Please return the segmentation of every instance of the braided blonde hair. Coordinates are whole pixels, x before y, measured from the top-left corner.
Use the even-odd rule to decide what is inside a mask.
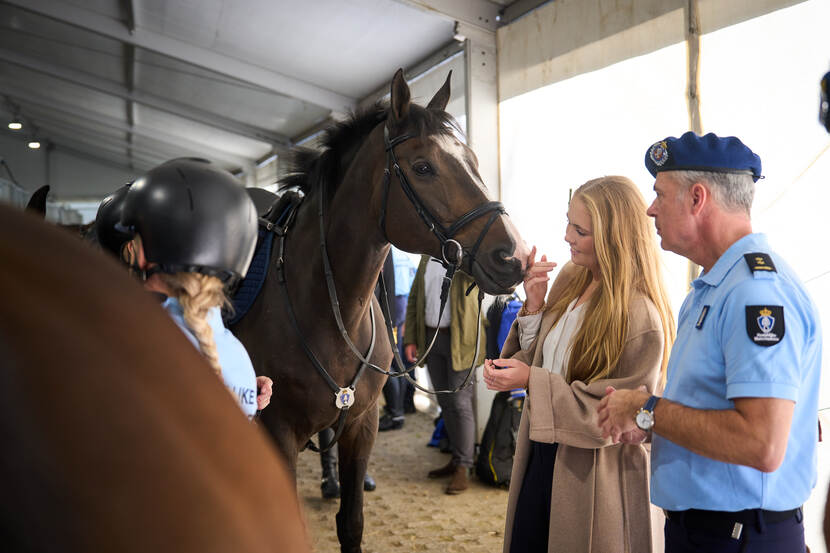
[[[228,301],[225,295],[223,284],[217,277],[188,272],[180,272],[174,274],[158,273],[161,279],[169,288],[182,307],[185,322],[198,341],[201,352],[215,371],[217,375],[221,376],[221,369],[216,344],[212,330],[207,320],[208,313],[211,308],[224,305]]]

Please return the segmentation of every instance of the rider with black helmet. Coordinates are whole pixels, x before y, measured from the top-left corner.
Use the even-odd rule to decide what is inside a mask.
[[[121,187],[105,198],[99,205],[96,216],[95,223],[92,228],[98,243],[103,249],[121,259],[123,246],[132,239],[133,234],[120,229],[120,222],[124,199],[132,182]]]
[[[225,285],[244,277],[253,255],[257,236],[258,218],[255,207],[245,191],[229,173],[214,166],[207,160],[180,157],[156,167],[127,187],[120,189],[98,210],[102,226],[109,213],[120,211],[120,222],[113,226],[112,246],[121,251],[118,232],[132,236],[122,251],[130,266],[141,274],[146,289],[166,295],[163,306],[186,335],[202,353],[235,396],[249,419],[270,400],[272,381],[266,377],[256,377],[249,357],[243,346],[223,324],[220,307],[226,302]],[[257,397],[257,383],[263,394]]]

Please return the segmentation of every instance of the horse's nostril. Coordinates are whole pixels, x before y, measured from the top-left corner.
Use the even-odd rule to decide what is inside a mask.
[[[513,251],[505,248],[496,249],[491,253],[493,264],[498,273],[505,281],[510,280],[521,280],[521,276],[523,269],[521,260],[516,258]]]

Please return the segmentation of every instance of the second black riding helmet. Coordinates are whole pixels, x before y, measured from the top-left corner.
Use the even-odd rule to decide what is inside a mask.
[[[225,281],[232,281],[245,276],[253,255],[257,239],[258,217],[254,205],[243,187],[227,172],[202,159],[194,158],[179,158],[167,162],[154,168],[130,186],[125,198],[121,218],[121,225],[140,235],[147,261],[158,264],[160,271],[168,273],[183,272],[195,272],[216,276]]]

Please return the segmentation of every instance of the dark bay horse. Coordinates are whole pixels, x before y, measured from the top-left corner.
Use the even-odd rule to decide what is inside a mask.
[[[271,271],[248,315],[232,329],[245,345],[252,358],[257,374],[269,375],[275,382],[272,404],[262,412],[261,421],[276,441],[290,468],[295,471],[298,453],[315,433],[336,424],[339,412],[332,392],[310,362],[297,333],[289,321],[287,301],[275,266],[283,258],[288,296],[307,345],[339,386],[350,384],[361,363],[346,344],[333,317],[322,261],[320,199],[325,207],[322,225],[345,330],[361,353],[370,350],[372,310],[379,327],[371,362],[388,369],[393,355],[383,325],[381,311],[373,291],[391,242],[405,251],[429,254],[437,258],[454,255],[446,250],[464,248],[460,268],[474,277],[482,291],[493,294],[509,293],[521,280],[528,251],[510,220],[490,198],[477,170],[477,160],[473,152],[455,137],[452,118],[444,111],[450,96],[449,78],[425,108],[410,103],[410,92],[400,70],[393,79],[389,109],[378,106],[328,130],[322,153],[298,155],[298,172],[282,184],[301,186],[306,195],[287,237],[283,257],[276,254],[279,246],[275,240]],[[336,528],[342,552],[359,553],[363,530],[362,483],[377,431],[378,417],[377,398],[387,376],[367,369],[355,388],[355,402],[348,411],[344,429],[338,441],[341,499]],[[450,236],[458,243],[442,246],[437,236]]]
[[[304,553],[311,552],[292,478],[270,440],[244,417],[220,379],[159,305],[124,270],[123,266],[39,217],[0,205],[0,484],[0,548],[4,551],[75,553],[110,551],[141,553],[150,551],[263,553],[277,551]]]

